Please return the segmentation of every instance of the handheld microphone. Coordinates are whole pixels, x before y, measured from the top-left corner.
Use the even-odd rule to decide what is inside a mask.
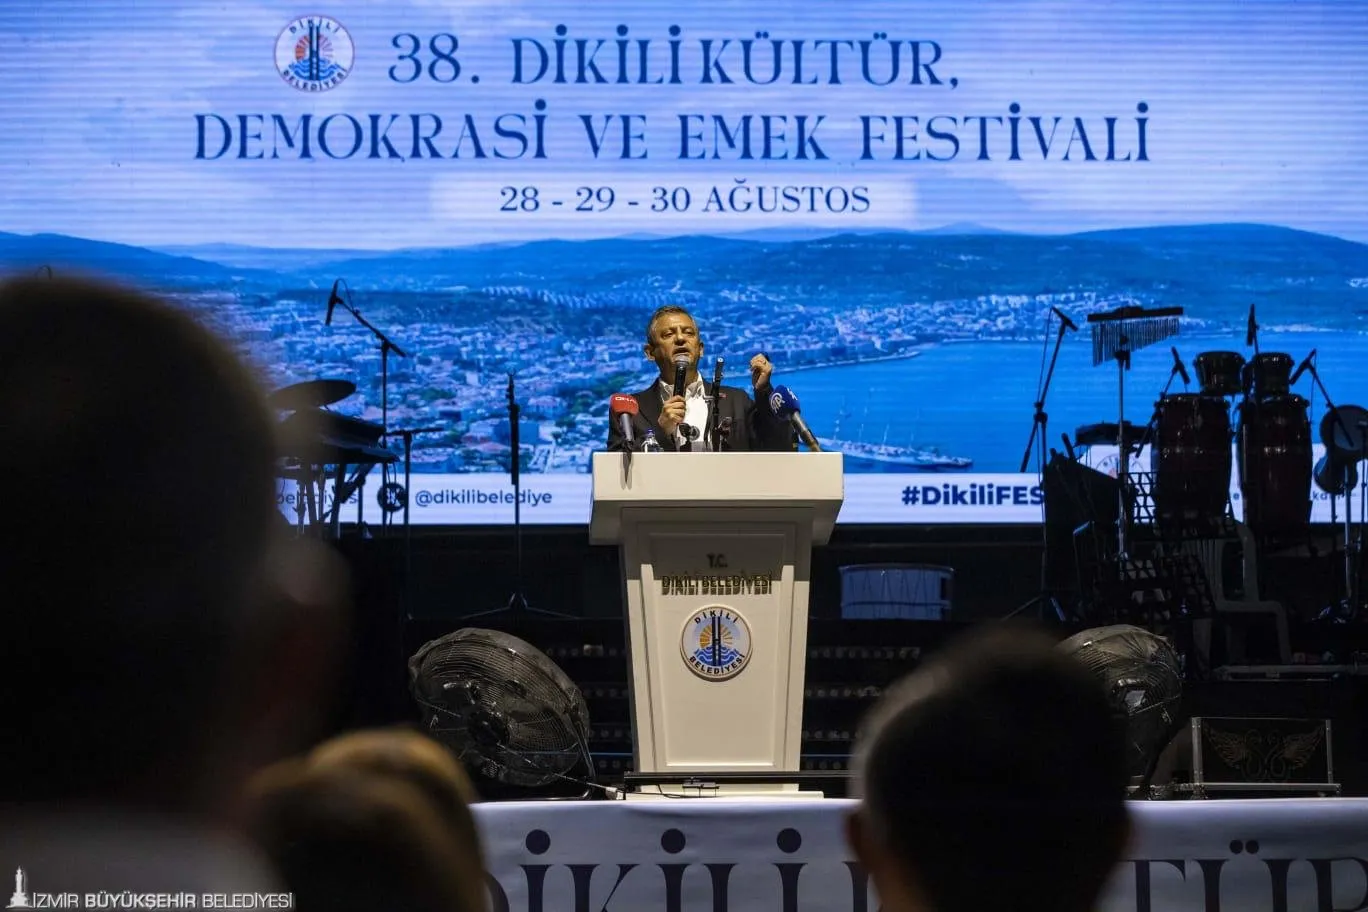
[[[1176,347],[1172,345],[1171,350],[1174,361],[1174,368],[1181,377],[1185,386],[1190,385],[1191,381],[1188,373]]]
[[[1052,305],[1051,309],[1059,318],[1064,326],[1070,330],[1077,331],[1078,327],[1069,317],[1069,316],[1057,307]]]
[[[773,388],[769,400],[770,408],[775,416],[788,419],[803,442],[812,452],[822,451],[820,446],[801,416],[799,401],[795,394],[786,386],[781,385]]]
[[[630,449],[634,443],[634,434],[633,417],[639,413],[639,404],[633,396],[619,393],[612,396],[610,400],[610,414],[618,420],[626,448]]]
[[[1295,385],[1302,374],[1311,367],[1314,360],[1317,354],[1317,350],[1313,349],[1308,355],[1297,367],[1289,380],[1289,385]]]
[[[331,325],[331,321],[333,317],[334,310],[337,304],[343,302],[338,293],[338,289],[341,279],[336,279],[332,288],[326,311],[325,325]]]
[[[673,394],[680,397],[684,396],[685,392],[689,365],[689,361],[686,357],[680,356],[675,359],[674,364],[675,368],[674,387]]]

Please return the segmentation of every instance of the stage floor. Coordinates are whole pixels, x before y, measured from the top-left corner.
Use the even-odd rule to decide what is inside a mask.
[[[838,799],[799,801],[776,799],[745,801],[688,798],[638,801],[488,803],[477,806],[493,881],[494,912],[593,912],[600,910],[745,910],[865,912],[879,908],[862,872],[852,861],[843,841],[842,822],[854,802]],[[1368,905],[1368,798],[1282,799],[1132,802],[1134,835],[1125,860],[1116,873],[1099,912],[1259,912],[1353,910]],[[1014,847],[1005,844],[992,850],[1007,855]]]

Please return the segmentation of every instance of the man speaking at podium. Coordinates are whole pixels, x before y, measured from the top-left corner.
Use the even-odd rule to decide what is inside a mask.
[[[741,388],[720,386],[720,395],[700,378],[698,367],[705,348],[694,319],[684,307],[669,305],[657,309],[648,323],[644,353],[659,369],[659,377],[650,387],[634,394],[639,410],[631,416],[635,441],[640,442],[651,430],[664,450],[690,452],[727,451],[787,451],[795,449],[794,434],[789,421],[774,414],[768,404],[773,366],[765,355],[757,354],[749,361],[754,400]],[[624,445],[622,430],[617,421],[609,421],[608,450],[620,450]],[[719,407],[718,424],[720,446],[712,439],[710,405]]]

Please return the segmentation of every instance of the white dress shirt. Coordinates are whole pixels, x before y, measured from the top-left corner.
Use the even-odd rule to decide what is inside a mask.
[[[699,430],[701,435],[698,439],[691,441],[691,452],[705,452],[712,449],[710,433],[708,426],[709,399],[706,395],[704,383],[701,378],[687,385],[685,392],[686,410],[684,422]],[[674,395],[673,384],[664,382],[663,377],[658,385],[660,390],[662,404]],[[677,427],[674,432],[675,449],[682,450],[686,439]]]

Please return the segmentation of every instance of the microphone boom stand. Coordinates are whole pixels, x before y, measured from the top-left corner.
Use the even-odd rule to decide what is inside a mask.
[[[1064,337],[1070,325],[1061,319],[1049,365],[1035,402],[1032,431],[1025,449],[1019,471],[1024,474],[1028,468],[1033,451],[1036,451],[1038,484],[1043,488],[1043,475],[1045,467],[1048,416],[1044,409],[1055,368]],[[1042,540],[1041,593],[1005,617],[1014,618],[1033,606],[1043,607],[1048,603],[1052,608],[1058,620],[1065,620],[1064,613],[1057,599],[1046,591],[1046,569],[1049,563],[1050,541],[1049,524],[1041,517]],[[1042,514],[1045,510],[1044,498],[1042,495]]]
[[[382,366],[382,435],[388,443],[388,368],[389,356],[391,352],[401,357],[408,357],[408,353],[395,344],[384,332],[364,318],[357,308],[352,304],[350,286],[345,286],[347,293],[347,300],[339,302],[353,317],[361,325],[371,332],[379,340]],[[382,466],[382,483],[388,483],[388,466]],[[382,525],[389,526],[389,513],[382,513]]]
[[[566,620],[573,619],[572,615],[548,610],[529,607],[523,588],[523,550],[521,516],[520,431],[519,427],[520,409],[515,397],[515,376],[511,372],[508,376],[507,397],[507,407],[510,425],[510,477],[514,492],[514,514],[515,580],[514,591],[505,607],[465,616],[466,621],[487,618],[507,613],[509,617],[511,632],[517,633],[519,620],[525,615],[529,615]]]
[[[1033,449],[1037,449],[1037,474],[1043,471],[1046,446],[1048,416],[1044,408],[1063,339],[1069,327],[1061,321],[1055,341],[1054,348],[1046,375],[1038,398],[1034,404],[1033,428],[1021,462],[1019,472],[1023,474],[1027,471]]]

